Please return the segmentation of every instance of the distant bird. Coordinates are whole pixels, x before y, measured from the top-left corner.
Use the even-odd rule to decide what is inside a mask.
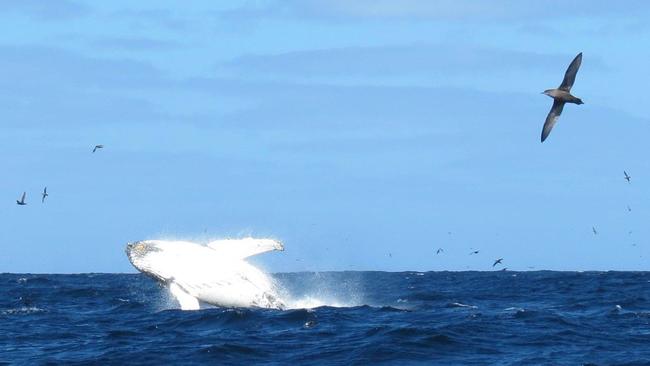
[[[500,259],[495,260],[493,264],[493,268],[494,267],[498,264],[501,264],[503,259],[504,258],[498,258]]]
[[[594,235],[597,235],[598,233],[596,229],[594,229],[596,228],[592,226],[592,230]]]
[[[95,145],[93,150],[92,153],[94,153],[99,149],[105,148],[104,147],[104,145],[100,144],[99,145]]]
[[[546,90],[542,93],[554,99],[552,107],[547,116],[542,131],[541,140],[543,143],[550,133],[562,112],[565,103],[583,104],[582,100],[570,94],[571,89],[575,81],[576,75],[581,64],[582,58],[582,53],[579,53],[571,63],[566,71],[564,78],[560,86],[556,89],[550,89]]]
[[[392,253],[388,253],[389,257],[393,258],[392,257]]]
[[[26,197],[26,192],[23,192],[21,199],[16,201],[17,204],[20,205],[26,205],[25,199]]]
[[[439,253],[443,252],[445,251],[441,248],[438,248],[436,252],[436,255],[441,254]]]
[[[44,203],[46,197],[50,195],[47,192],[47,187],[45,187],[43,192],[42,193],[42,203]]]
[[[479,252],[479,250],[477,250],[470,252],[469,255],[478,254]]]
[[[630,206],[628,204],[627,207],[628,212],[631,212],[632,211]]]
[[[624,171],[624,179],[627,180],[628,183],[630,183],[631,175],[630,177],[626,171]]]
[[[502,271],[507,271],[508,269],[509,268],[505,267],[500,270]]]

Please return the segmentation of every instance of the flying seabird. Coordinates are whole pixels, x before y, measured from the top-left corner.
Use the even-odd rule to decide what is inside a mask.
[[[26,192],[23,192],[21,199],[16,201],[17,204],[20,205],[26,205],[25,199],[26,197]]]
[[[575,81],[576,75],[581,64],[582,57],[582,53],[579,53],[570,64],[566,72],[563,80],[560,86],[556,89],[550,89],[546,90],[542,93],[554,99],[553,105],[546,118],[543,128],[541,139],[542,143],[547,138],[562,112],[565,103],[583,104],[582,100],[570,94],[571,89]]]
[[[436,255],[442,253],[440,252],[444,252],[445,251],[441,248],[438,248],[436,252]]]
[[[596,228],[592,226],[592,230],[595,236],[596,235],[598,234],[598,233],[596,229],[594,229]]]
[[[105,148],[104,147],[104,145],[100,144],[99,145],[95,145],[93,150],[92,153],[94,153],[99,149]]]
[[[628,204],[627,207],[628,212],[631,212],[632,211],[630,206]]]
[[[631,175],[630,177],[626,171],[624,171],[624,179],[627,180],[628,183],[630,183]]]
[[[498,258],[500,259],[495,260],[493,264],[493,268],[494,267],[498,264],[501,264],[503,259],[504,258]]]
[[[478,254],[479,252],[479,250],[477,250],[470,252],[469,255]]]
[[[44,203],[45,198],[50,195],[47,192],[47,187],[45,187],[43,192],[42,193],[42,203]]]

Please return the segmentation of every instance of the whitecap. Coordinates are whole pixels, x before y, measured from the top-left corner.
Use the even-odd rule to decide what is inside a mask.
[[[5,315],[14,315],[29,314],[45,312],[46,310],[36,307],[23,307],[19,308],[7,309],[0,312],[0,314]]]
[[[457,307],[468,308],[477,309],[478,307],[473,305],[469,305],[456,302],[449,304],[450,307]]]

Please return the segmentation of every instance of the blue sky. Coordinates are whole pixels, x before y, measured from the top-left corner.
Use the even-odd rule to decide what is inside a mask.
[[[501,257],[509,269],[605,270],[614,269],[647,270],[650,232],[646,224],[650,207],[646,188],[650,165],[645,153],[650,126],[646,88],[650,81],[647,71],[650,3],[631,0],[625,7],[606,2],[465,1],[268,1],[194,2],[190,5],[164,1],[58,2],[29,0],[3,1],[0,7],[0,105],[2,112],[0,198],[1,245],[0,272],[132,272],[124,251],[125,242],[150,238],[178,238],[194,240],[249,235],[278,237],[288,250],[259,257],[255,260],[270,271],[331,270],[490,270],[493,259]],[[573,92],[585,101],[584,106],[568,105],[548,140],[540,145],[539,134],[552,100],[539,92],[559,85],[567,65],[579,51],[585,55]],[[13,202],[26,190],[28,205],[20,208]],[[38,199],[44,185],[51,195],[43,206]],[[90,154],[93,144],[105,144],[105,150]],[[623,181],[623,169],[632,174],[632,185]]]

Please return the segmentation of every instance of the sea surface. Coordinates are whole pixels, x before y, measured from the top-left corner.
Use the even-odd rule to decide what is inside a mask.
[[[295,305],[315,308],[282,310],[210,308],[196,311],[181,311],[166,289],[142,274],[88,274],[68,275],[0,274],[0,364],[92,364],[111,365],[134,364],[166,365],[171,364],[254,364],[287,365],[315,364],[366,365],[374,364],[515,365],[631,365],[650,364],[650,272],[496,272],[363,272],[287,273],[273,275]]]

